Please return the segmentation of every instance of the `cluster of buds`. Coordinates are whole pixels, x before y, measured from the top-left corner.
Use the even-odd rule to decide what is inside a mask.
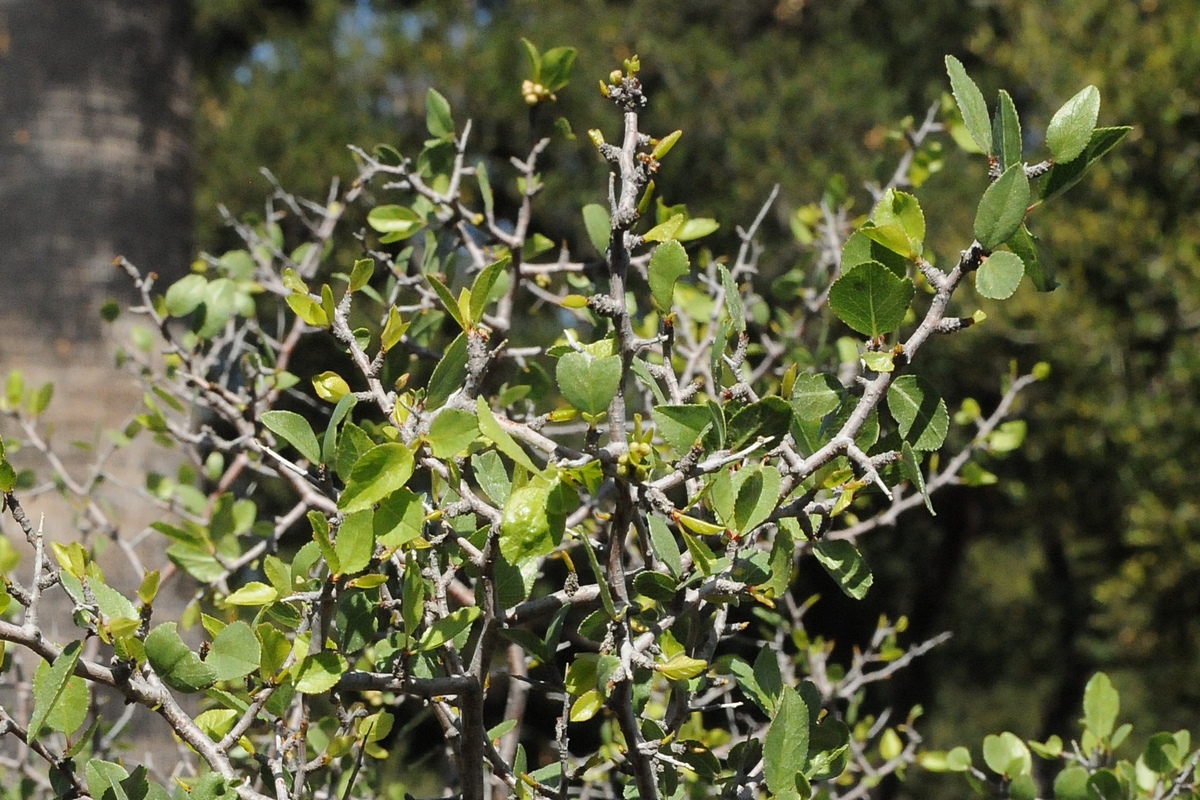
[[[558,98],[542,84],[527,79],[522,82],[521,91],[525,103],[530,106],[534,106],[541,102],[548,100],[554,101]]]
[[[617,472],[618,476],[624,477],[632,475],[638,481],[646,480],[648,476],[647,462],[652,452],[652,447],[648,442],[635,441],[629,444],[629,449],[618,456]]]

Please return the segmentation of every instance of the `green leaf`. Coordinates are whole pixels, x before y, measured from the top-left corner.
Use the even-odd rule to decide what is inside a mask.
[[[1031,757],[1028,748],[1020,738],[1009,732],[1005,732],[1000,735],[989,735],[984,738],[983,747],[983,755],[986,765],[996,774],[1012,779],[1028,773],[1031,768]]]
[[[658,435],[681,456],[687,453],[712,423],[712,414],[706,406],[694,405],[668,405],[652,407],[651,412]]]
[[[689,657],[679,652],[666,661],[655,665],[655,669],[669,681],[685,681],[699,676],[707,669],[708,665],[706,661]]]
[[[1023,163],[1021,129],[1018,115],[1010,95],[1002,89],[999,94],[998,106],[993,124],[993,137],[995,153],[1000,163],[1001,170],[1005,170],[1015,165]]]
[[[520,568],[530,560],[549,554],[561,541],[565,531],[565,519],[571,508],[572,489],[557,479],[548,481],[538,476],[525,485],[511,492],[504,506],[501,522],[499,544],[501,555],[511,564]]]
[[[1076,183],[1093,163],[1111,150],[1131,131],[1131,127],[1107,127],[1094,130],[1085,151],[1069,162],[1058,162],[1053,165],[1050,172],[1044,179],[1040,188],[1040,196],[1043,201],[1058,195]]]
[[[182,317],[191,313],[204,301],[209,282],[203,275],[192,274],[184,277],[170,286],[166,293],[164,300],[166,309],[168,314],[175,317]]]
[[[792,417],[792,409],[790,404],[779,396],[768,396],[737,411],[728,422],[726,436],[727,448],[737,451],[760,438],[765,439],[764,448],[770,448],[779,442],[788,432]]]
[[[902,474],[911,482],[913,486],[921,495],[930,514],[936,516],[925,482],[919,459],[916,455],[911,444],[906,440],[902,446],[900,463]]]
[[[535,474],[539,474],[543,471],[537,467],[521,447],[500,425],[491,411],[483,397],[478,397],[476,402],[477,418],[481,434],[494,443],[499,450],[528,471]]]
[[[746,330],[744,303],[740,291],[727,268],[722,264],[717,264],[724,292],[725,305],[733,326],[733,330],[740,334]]]
[[[819,420],[839,407],[845,390],[833,375],[827,373],[807,374],[798,375],[793,385],[790,400],[793,411],[797,420],[808,421]]]
[[[773,597],[781,597],[791,583],[795,543],[793,530],[799,527],[794,520],[781,520],[777,527],[769,557],[769,576],[767,580],[759,584],[759,589]]]
[[[980,295],[991,299],[1002,300],[1009,298],[1016,291],[1025,272],[1025,263],[1017,254],[1006,251],[996,251],[986,258],[979,268],[976,275],[976,289]]]
[[[1078,765],[1072,765],[1064,768],[1055,778],[1053,786],[1054,797],[1058,800],[1089,800],[1088,784],[1089,772],[1085,767]]]
[[[167,622],[156,626],[145,639],[144,645],[147,658],[152,668],[169,687],[184,693],[193,693],[209,687],[216,681],[216,671],[202,660],[180,639],[175,622]]]
[[[668,569],[674,577],[678,578],[682,573],[682,564],[681,555],[676,542],[665,520],[658,516],[651,514],[648,518],[649,535],[651,548],[654,554]]]
[[[346,660],[339,653],[324,651],[306,656],[296,672],[296,689],[305,695],[320,694],[328,691],[335,686],[348,667]]]
[[[1054,271],[1053,264],[1042,258],[1036,243],[1036,238],[1032,236],[1024,225],[1006,243],[1011,250],[1020,257],[1023,263],[1025,273],[1030,279],[1037,291],[1042,292],[1052,291],[1058,285],[1054,278]]]
[[[334,546],[339,565],[338,573],[342,575],[354,575],[367,567],[374,553],[375,538],[373,521],[374,513],[370,508],[348,514],[339,526]]]
[[[841,255],[841,272],[847,273],[857,266],[872,261],[881,263],[888,267],[897,277],[904,278],[907,273],[907,259],[903,256],[869,236],[866,228],[852,234],[847,240]]]
[[[1143,753],[1142,760],[1149,769],[1164,776],[1182,767],[1183,758],[1186,754],[1186,748],[1181,749],[1175,735],[1165,732],[1161,732],[1152,736],[1148,742]]]
[[[1070,162],[1081,154],[1087,148],[1096,126],[1101,100],[1099,90],[1090,84],[1065,103],[1054,115],[1046,131],[1046,143],[1055,162]]]
[[[442,406],[453,393],[462,387],[466,372],[468,358],[466,332],[459,334],[446,349],[429,380],[425,406],[431,410]]]
[[[898,424],[900,434],[916,450],[937,450],[944,441],[949,425],[949,416],[944,401],[930,384],[921,377],[909,374],[895,378],[888,390],[887,399],[889,411]]]
[[[390,306],[385,324],[380,336],[380,342],[381,348],[385,353],[393,349],[400,341],[412,323],[403,321],[395,306]]]
[[[305,459],[314,464],[320,463],[320,447],[310,425],[301,415],[288,411],[267,411],[262,416],[262,421],[265,427],[293,446]]]
[[[459,609],[433,623],[422,636],[418,646],[421,651],[430,651],[442,646],[456,637],[467,629],[481,615],[481,609],[477,606],[468,606]]]
[[[945,59],[946,68],[950,79],[953,95],[971,137],[984,153],[992,153],[992,140],[989,114],[983,94],[967,74],[961,62],[953,56],[947,55]]]
[[[914,295],[915,289],[911,280],[897,276],[881,263],[867,262],[853,268],[835,281],[829,291],[829,304],[834,313],[852,329],[873,338],[892,332],[900,326],[904,319]]]
[[[373,528],[376,541],[381,545],[388,548],[395,548],[420,536],[424,526],[424,512],[421,498],[407,488],[401,488],[381,500],[373,516]]]
[[[44,728],[71,734],[83,724],[88,709],[86,685],[81,678],[74,678],[73,672],[81,653],[82,642],[76,641],[67,645],[51,665],[40,664],[35,674],[33,687],[34,709],[28,728],[28,736],[30,743],[38,737]]]
[[[489,265],[482,270],[473,282],[470,294],[470,314],[472,322],[477,323],[482,319],[483,313],[490,298],[491,294],[499,279],[511,265],[511,256],[506,256]]]
[[[351,394],[351,388],[345,379],[334,371],[325,371],[312,377],[312,384],[316,393],[321,399],[331,403],[338,403],[345,397]]]
[[[279,597],[275,588],[258,581],[251,581],[236,590],[225,598],[225,604],[231,606],[261,606],[271,604]]]
[[[321,462],[327,464],[333,463],[336,459],[337,433],[337,427],[346,417],[357,402],[353,394],[347,394],[338,401],[326,429],[323,439],[321,454]]]
[[[338,503],[339,510],[348,513],[368,508],[406,484],[413,472],[414,461],[412,452],[402,443],[394,442],[375,446],[362,455],[355,464]]]
[[[890,188],[878,202],[872,214],[872,220],[877,228],[896,227],[901,231],[908,245],[907,251],[898,251],[907,256],[919,256],[922,252],[926,229],[923,213],[917,200],[913,195]]]
[[[434,290],[444,308],[464,332],[469,327],[468,323],[464,318],[458,302],[445,284],[437,277],[433,275],[426,275],[426,280]]]
[[[299,318],[309,325],[319,328],[327,328],[330,323],[329,317],[325,312],[320,303],[307,295],[293,293],[286,298],[286,302]]]
[[[782,479],[778,470],[772,466],[761,467],[754,464],[738,471],[734,481],[736,487],[736,500],[733,511],[733,517],[728,526],[735,531],[742,534],[748,533],[763,523],[779,503]]]
[[[214,637],[205,663],[213,669],[216,680],[220,681],[237,679],[249,674],[259,668],[261,659],[261,646],[249,624],[239,620],[228,625]]]
[[[685,221],[685,214],[675,214],[665,221],[653,227],[642,236],[643,240],[649,242],[664,242],[675,239],[677,234],[682,227]]]
[[[571,47],[555,47],[545,52],[541,57],[541,82],[549,92],[556,92],[567,85],[577,53],[576,49]]]
[[[794,688],[788,686],[783,689],[778,709],[768,728],[763,745],[763,760],[765,781],[772,794],[783,797],[796,796],[796,779],[803,769],[808,756],[810,711]]]
[[[715,219],[709,218],[691,218],[686,221],[676,235],[676,240],[680,242],[687,242],[702,238],[711,234],[720,228],[719,224]]]
[[[588,204],[583,207],[582,213],[586,231],[589,239],[597,251],[603,255],[609,247],[611,232],[611,224],[608,209],[598,204]]]
[[[425,225],[424,220],[412,209],[404,206],[394,205],[386,205],[373,207],[368,213],[367,220],[369,226],[378,232],[385,234],[380,240],[385,243],[400,241],[413,235],[422,229]]]
[[[678,241],[671,240],[657,246],[651,256],[648,267],[648,278],[653,302],[660,311],[666,313],[672,310],[674,289],[677,280],[689,272],[689,259],[683,247]]]
[[[1088,682],[1085,688],[1083,705],[1084,715],[1082,722],[1085,729],[1100,739],[1107,737],[1112,734],[1120,707],[1119,695],[1106,674],[1101,672],[1093,676]]]
[[[1022,225],[1030,199],[1029,183],[1022,164],[1018,163],[1008,169],[993,183],[985,191],[978,206],[974,224],[974,237],[986,251],[991,251],[1007,241]]]
[[[623,376],[621,357],[616,355],[597,358],[588,353],[571,351],[559,358],[556,369],[556,379],[564,399],[573,407],[584,413],[598,415],[605,411],[619,390]]]
[[[433,457],[440,459],[448,459],[457,455],[467,448],[480,435],[476,416],[460,409],[447,408],[442,410],[431,424],[428,436]]]
[[[526,55],[530,63],[530,80],[534,83],[539,83],[542,79],[542,58],[538,50],[534,44],[526,38],[522,37],[520,40],[523,46]]]
[[[374,259],[369,258],[355,260],[349,278],[348,291],[352,292],[356,292],[367,286],[374,273],[375,265]]]
[[[455,130],[450,107],[447,99],[433,88],[429,88],[426,94],[426,125],[429,132],[432,136],[439,139],[453,137]]]
[[[861,600],[866,594],[873,582],[873,576],[861,554],[850,541],[825,539],[813,543],[813,553],[820,564],[839,586],[845,594],[854,599]]]

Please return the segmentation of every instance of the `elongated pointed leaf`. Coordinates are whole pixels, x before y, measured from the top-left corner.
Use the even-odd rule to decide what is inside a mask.
[[[446,98],[434,89],[429,88],[426,95],[426,123],[429,133],[436,138],[443,138],[452,137],[455,132],[450,106]]]
[[[830,289],[829,304],[834,313],[851,328],[870,337],[875,337],[894,331],[903,321],[915,292],[914,284],[909,280],[897,277],[891,270],[877,262],[867,262],[852,269],[837,280]]]
[[[808,756],[810,712],[797,691],[789,686],[783,688],[777,710],[769,726],[763,745],[763,757],[764,775],[767,786],[774,795],[782,797],[794,797],[796,793],[796,778],[802,771]]]
[[[534,474],[539,474],[543,471],[537,467],[521,447],[500,425],[483,398],[479,397],[476,404],[478,425],[482,435],[493,442],[497,448],[515,462]]]
[[[984,193],[978,206],[974,224],[974,236],[984,250],[991,251],[1007,241],[1022,226],[1030,198],[1029,183],[1022,164],[1018,163],[1005,171]]]
[[[958,59],[948,55],[945,59],[946,68],[950,79],[952,92],[968,131],[975,142],[984,153],[993,153],[990,118],[983,94],[967,74],[965,69]]]
[[[1097,122],[1101,100],[1099,91],[1095,86],[1089,85],[1075,95],[1056,112],[1047,129],[1045,141],[1055,162],[1068,162],[1079,156],[1088,146]]]
[[[824,539],[813,544],[813,553],[817,560],[847,596],[860,601],[866,594],[873,582],[873,576],[865,560],[852,543],[844,540]]]
[[[493,290],[500,278],[509,267],[511,263],[511,255],[505,257],[485,267],[476,278],[471,288],[469,308],[471,321],[477,323],[481,320],[482,316]]]
[[[609,212],[605,207],[597,204],[588,204],[583,207],[582,211],[585,227],[589,240],[600,254],[604,254],[609,246],[611,234],[611,228]]]
[[[1131,127],[1107,127],[1094,130],[1085,151],[1069,162],[1054,164],[1049,174],[1044,178],[1040,188],[1041,200],[1047,200],[1061,193],[1076,183],[1093,163],[1114,148],[1130,131]]]
[[[466,332],[459,334],[446,349],[430,377],[426,399],[426,408],[431,410],[441,407],[453,393],[462,387],[466,374],[468,358]]]
[[[1022,163],[1022,148],[1021,129],[1018,115],[1010,95],[1006,91],[1000,90],[999,97],[993,128],[993,143],[996,156],[1000,160],[1002,169],[1007,169],[1016,164]]]

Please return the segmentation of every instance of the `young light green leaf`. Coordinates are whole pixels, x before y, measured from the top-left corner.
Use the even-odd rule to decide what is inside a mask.
[[[394,205],[384,205],[372,208],[368,213],[367,220],[370,227],[378,232],[385,234],[383,241],[390,243],[404,239],[418,232],[425,224],[424,220],[412,209],[404,206]]]
[[[345,397],[351,394],[351,388],[345,379],[337,373],[332,371],[325,371],[311,378],[314,390],[321,399],[331,403],[338,403]]]
[[[464,332],[469,327],[467,322],[464,318],[458,302],[445,284],[437,277],[433,275],[426,275],[426,279],[437,295],[444,308]]]
[[[582,212],[586,231],[589,239],[598,252],[603,255],[608,250],[611,234],[611,226],[609,212],[605,207],[597,204],[588,204],[583,207]]]
[[[28,738],[31,743],[39,736],[43,729],[57,730],[70,734],[82,724],[87,713],[87,691],[82,679],[75,678],[73,687],[73,673],[82,649],[82,642],[76,641],[66,646],[52,665],[41,664],[35,674],[33,687],[34,709],[28,728]],[[79,703],[79,689],[83,690],[83,703]],[[73,706],[64,709],[63,705]]]
[[[355,261],[350,274],[348,288],[349,292],[356,292],[367,286],[374,272],[375,266],[374,258],[363,258]]]
[[[719,224],[715,219],[709,218],[689,218],[678,232],[675,237],[678,242],[687,242],[696,240],[712,234],[720,228]]]
[[[577,53],[576,48],[560,46],[546,51],[541,57],[541,80],[547,91],[553,93],[565,87],[568,83]]]
[[[922,252],[926,229],[923,213],[917,200],[913,195],[893,189],[888,189],[878,203],[872,214],[872,220],[877,228],[896,227],[901,231],[908,244],[908,251],[904,255],[919,256]]]
[[[439,139],[453,137],[455,130],[451,114],[450,106],[446,98],[434,89],[429,88],[426,95],[426,123],[429,133],[434,137]]]
[[[1097,122],[1101,100],[1099,90],[1090,84],[1065,103],[1055,114],[1046,130],[1046,143],[1055,162],[1070,162],[1081,154],[1089,144]]]
[[[144,645],[147,658],[154,671],[169,687],[184,693],[193,693],[209,687],[216,681],[216,671],[203,661],[180,639],[175,622],[167,622],[156,626],[145,639]]]
[[[681,456],[687,453],[713,421],[709,408],[699,405],[669,405],[655,407],[650,410],[658,435]]]
[[[763,745],[763,761],[765,781],[772,794],[781,797],[794,797],[796,793],[796,779],[803,769],[808,756],[810,712],[797,691],[789,685],[783,689],[776,713],[769,726]]]
[[[672,311],[674,288],[677,280],[689,272],[689,259],[682,245],[678,241],[670,240],[657,246],[651,256],[648,267],[648,279],[654,304],[661,311],[665,313]]]
[[[993,153],[990,118],[983,94],[967,74],[961,62],[953,56],[946,55],[945,64],[950,81],[953,95],[971,137],[983,152],[988,154]]]
[[[853,544],[845,540],[824,539],[813,543],[813,553],[819,563],[834,580],[846,595],[860,601],[866,594],[873,582],[873,576],[865,560]]]
[[[556,378],[564,399],[573,407],[586,414],[597,415],[605,411],[619,390],[623,376],[620,356],[614,355],[596,359],[588,353],[571,351],[560,357],[556,369]]]
[[[258,581],[251,581],[227,596],[224,601],[227,606],[249,606],[254,607],[267,605],[277,600],[278,594],[275,588]]]
[[[334,547],[339,565],[339,575],[354,575],[367,567],[373,555],[375,542],[373,521],[374,511],[368,508],[347,514],[338,529]]]
[[[204,300],[208,285],[207,279],[203,275],[192,274],[182,278],[170,286],[165,295],[165,306],[168,314],[175,317],[183,317],[195,310]]]
[[[678,233],[682,228],[686,219],[684,214],[675,214],[665,221],[653,227],[643,235],[643,240],[650,242],[664,242],[675,239]]]
[[[306,656],[296,671],[296,689],[304,694],[320,694],[328,691],[335,686],[348,667],[346,660],[339,653],[324,651]]]
[[[976,288],[980,295],[991,299],[1002,300],[1009,298],[1016,291],[1025,272],[1025,265],[1021,258],[1014,253],[1006,251],[996,251],[986,258],[977,271],[976,278]]]
[[[355,464],[338,503],[338,508],[347,514],[368,508],[403,486],[412,475],[414,466],[413,453],[403,444],[396,441],[375,446],[362,455]]]
[[[531,560],[548,554],[560,543],[564,534],[566,515],[573,509],[572,496],[575,491],[558,479],[549,481],[540,477],[536,477],[524,486],[512,491],[504,506],[501,522],[499,543],[501,555],[512,565],[520,567]]]
[[[214,670],[215,679],[219,681],[234,680],[249,674],[259,668],[261,659],[261,647],[258,639],[249,625],[240,620],[229,624],[214,637],[205,663]]]
[[[320,463],[320,447],[309,423],[301,415],[288,411],[267,411],[262,416],[262,421],[264,426],[293,446],[305,459],[314,464]]]
[[[903,321],[916,290],[911,280],[898,277],[884,265],[877,262],[867,262],[853,268],[836,280],[829,291],[829,304],[834,313],[851,328],[873,338],[894,331]]]
[[[993,183],[985,191],[978,206],[974,224],[974,236],[981,246],[989,252],[1006,242],[1022,225],[1030,199],[1029,183],[1022,164],[1018,163],[1008,169]]]
[[[1084,715],[1082,722],[1086,730],[1102,739],[1112,734],[1120,707],[1119,694],[1106,674],[1101,672],[1093,676],[1088,682],[1085,688],[1083,705]]]
[[[476,416],[460,409],[447,408],[441,411],[431,424],[428,436],[431,451],[435,458],[446,459],[456,456],[468,447],[480,435]]]
[[[422,651],[434,650],[452,640],[469,627],[480,615],[482,610],[477,606],[468,606],[459,609],[436,621],[426,631],[420,640],[418,649]]]
[[[655,669],[669,681],[685,681],[697,677],[707,669],[708,665],[706,661],[689,657],[682,653],[677,653],[665,662],[655,665]]]
[[[888,390],[887,397],[888,409],[897,423],[901,436],[916,450],[926,451],[938,449],[943,443],[949,427],[949,415],[944,401],[933,387],[917,375],[908,374],[895,378]]]
[[[1008,92],[1001,90],[999,94],[998,106],[993,124],[993,139],[995,153],[1000,162],[1001,169],[1005,170],[1017,164],[1023,163],[1021,129],[1018,115],[1013,102]]]
[[[353,394],[347,394],[338,401],[327,427],[323,438],[321,452],[321,462],[327,464],[331,463],[336,459],[337,436],[338,425],[343,421],[357,402]]]

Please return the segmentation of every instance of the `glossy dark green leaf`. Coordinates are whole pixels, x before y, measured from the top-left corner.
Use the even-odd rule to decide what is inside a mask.
[[[589,353],[573,351],[560,356],[556,369],[556,379],[564,399],[573,407],[584,413],[595,415],[605,412],[619,390],[623,376],[621,358],[615,355],[596,359]]]
[[[1096,126],[1101,100],[1099,91],[1095,86],[1089,85],[1079,92],[1064,104],[1054,115],[1046,131],[1046,143],[1053,159],[1057,162],[1070,162],[1081,154],[1087,148]]]
[[[976,277],[976,289],[980,295],[991,299],[1002,300],[1009,298],[1016,291],[1025,272],[1025,264],[1021,258],[1013,252],[997,251],[988,256],[977,270]]]
[[[808,756],[810,713],[804,702],[794,688],[788,686],[783,689],[777,710],[768,728],[763,747],[763,761],[765,782],[773,795],[784,797],[794,797],[796,792],[796,779],[803,769]]]
[[[1030,199],[1029,183],[1022,164],[1017,164],[1008,169],[985,190],[978,206],[974,224],[974,237],[985,250],[991,251],[1007,241],[1022,225]]]
[[[432,410],[441,407],[454,392],[461,388],[466,375],[468,359],[466,333],[460,333],[446,349],[430,377],[426,399],[426,408]]]
[[[1114,148],[1131,131],[1131,127],[1108,127],[1095,129],[1085,150],[1071,161],[1055,163],[1047,176],[1043,179],[1040,189],[1041,200],[1047,200],[1062,193],[1076,183],[1093,163]]]
[[[521,568],[527,561],[549,554],[560,543],[564,534],[566,517],[577,501],[574,490],[557,479],[549,481],[539,477],[532,480],[524,486],[512,491],[503,508],[499,542],[500,552],[509,563]]]
[[[1038,248],[1036,240],[1024,225],[1008,240],[1007,245],[1023,262],[1025,275],[1029,277],[1035,289],[1040,292],[1052,291],[1058,285],[1054,278],[1054,269],[1053,265]]]
[[[949,427],[949,415],[943,399],[929,383],[917,375],[908,374],[896,378],[888,389],[887,398],[889,412],[896,421],[901,435],[916,450],[936,450],[943,444]]]
[[[393,442],[375,446],[360,457],[353,469],[338,503],[339,509],[345,513],[367,509],[404,485],[413,474],[414,460],[412,452],[403,443]]]
[[[309,424],[301,415],[288,411],[267,411],[262,416],[262,421],[264,426],[293,446],[305,459],[315,464],[321,462],[321,449],[316,437]]]
[[[993,144],[995,155],[999,160],[1002,171],[1023,162],[1021,130],[1018,114],[1009,93],[1001,89],[993,126]]]
[[[865,560],[853,544],[845,540],[824,539],[813,543],[813,553],[819,563],[834,580],[846,595],[860,601],[866,594],[873,582],[873,576]]]
[[[907,275],[907,259],[899,253],[874,240],[861,230],[851,235],[844,246],[841,257],[841,270],[844,274],[857,266],[872,261],[882,263],[901,279]]]
[[[193,693],[210,687],[216,680],[216,671],[198,657],[179,636],[175,623],[167,622],[156,626],[146,638],[144,643],[146,655],[152,668],[169,687],[185,693]]]
[[[688,273],[689,267],[688,255],[679,241],[669,240],[657,246],[651,256],[648,267],[648,279],[654,304],[662,312],[668,312],[672,309],[674,289],[677,280]]]
[[[796,418],[805,421],[819,420],[839,407],[845,390],[833,375],[827,373],[807,374],[798,375],[793,385],[790,401]]]
[[[984,153],[993,153],[990,118],[983,94],[967,74],[959,59],[948,55],[945,59],[946,68],[950,79],[953,94],[968,131],[975,142]]]
[[[751,531],[763,523],[775,509],[780,500],[781,476],[776,467],[751,465],[739,471],[740,476],[731,529],[743,534]]]
[[[851,328],[870,337],[876,337],[896,330],[903,321],[916,291],[911,280],[899,277],[881,263],[867,261],[844,274],[830,287],[829,304],[834,313]]]

